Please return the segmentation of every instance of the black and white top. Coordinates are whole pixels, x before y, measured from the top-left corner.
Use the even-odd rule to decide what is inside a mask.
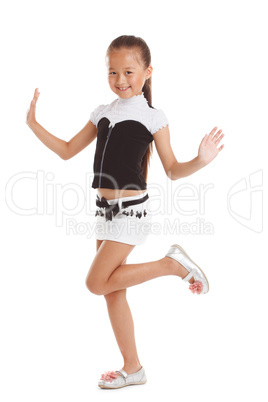
[[[143,94],[124,99],[119,97],[111,103],[107,105],[101,105],[94,109],[90,116],[90,120],[98,128],[96,148],[93,166],[94,176],[92,188],[132,189],[139,190],[148,188],[143,176],[142,169],[142,163],[148,147],[153,140],[153,135],[160,129],[169,124],[166,116],[162,110],[153,108],[147,101]]]

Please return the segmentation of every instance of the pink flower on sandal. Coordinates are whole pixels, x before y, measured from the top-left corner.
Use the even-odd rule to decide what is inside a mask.
[[[196,281],[192,284],[190,284],[189,288],[192,292],[193,293],[201,294],[201,293],[203,289],[203,283],[200,281]]]
[[[112,380],[117,378],[119,374],[114,371],[108,371],[101,375],[100,381],[101,380],[106,380],[104,381],[112,382]]]

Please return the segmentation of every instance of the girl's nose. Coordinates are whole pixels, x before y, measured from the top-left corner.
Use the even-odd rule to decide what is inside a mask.
[[[126,83],[126,77],[123,75],[118,75],[117,83],[118,85],[122,85]]]

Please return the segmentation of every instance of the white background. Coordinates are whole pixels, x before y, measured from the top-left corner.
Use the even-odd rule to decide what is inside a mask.
[[[152,399],[214,402],[245,400],[267,401],[266,381],[267,377],[267,227],[264,223],[265,188],[267,163],[265,139],[267,135],[267,18],[265,1],[193,1],[189,2],[121,1],[30,1],[5,3],[1,8],[1,192],[1,278],[0,282],[1,328],[1,400],[6,402],[22,400],[43,402],[103,400],[131,401]],[[148,191],[152,201],[156,182],[164,191],[163,202],[170,202],[179,186],[197,189],[211,185],[205,196],[205,211],[200,211],[201,196],[181,202],[180,207],[193,214],[182,213],[173,206],[170,213],[164,205],[156,220],[179,220],[189,225],[191,231],[151,235],[143,246],[136,246],[128,259],[128,264],[161,259],[173,243],[179,243],[205,271],[210,281],[210,292],[203,296],[192,295],[186,284],[174,276],[164,276],[127,289],[128,301],[133,315],[139,358],[147,373],[148,384],[111,391],[100,390],[97,385],[101,372],[123,368],[123,361],[111,327],[104,297],[91,294],[85,286],[85,279],[96,250],[95,237],[67,231],[67,218],[76,223],[94,222],[94,205],[96,190],[91,188],[91,176],[95,142],[71,160],[64,161],[43,145],[24,122],[35,88],[40,90],[36,120],[50,132],[67,141],[84,127],[92,110],[101,103],[109,103],[116,98],[108,86],[104,56],[112,39],[123,34],[141,36],[151,48],[153,68],[153,106],[164,110],[169,120],[172,147],[179,162],[195,158],[202,137],[216,126],[223,130],[225,147],[210,164],[193,175],[171,183],[166,176],[155,147],[148,180]],[[79,187],[82,208],[69,216],[63,212],[76,207],[76,193],[67,187]],[[202,219],[213,227],[213,233],[208,234],[193,225]],[[27,209],[36,208],[38,203],[39,213],[28,214]],[[39,171],[39,194],[37,198],[36,176]],[[56,225],[62,212],[64,223]],[[54,201],[57,211],[49,208]]]

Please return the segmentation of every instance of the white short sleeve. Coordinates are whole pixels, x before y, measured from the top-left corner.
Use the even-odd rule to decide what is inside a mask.
[[[98,122],[100,119],[101,112],[103,111],[106,105],[100,105],[92,111],[90,115],[90,120],[96,127],[98,123]]]
[[[154,134],[159,130],[169,124],[168,120],[164,112],[160,109],[155,109],[155,112],[153,118],[152,125],[152,129],[151,133]]]

